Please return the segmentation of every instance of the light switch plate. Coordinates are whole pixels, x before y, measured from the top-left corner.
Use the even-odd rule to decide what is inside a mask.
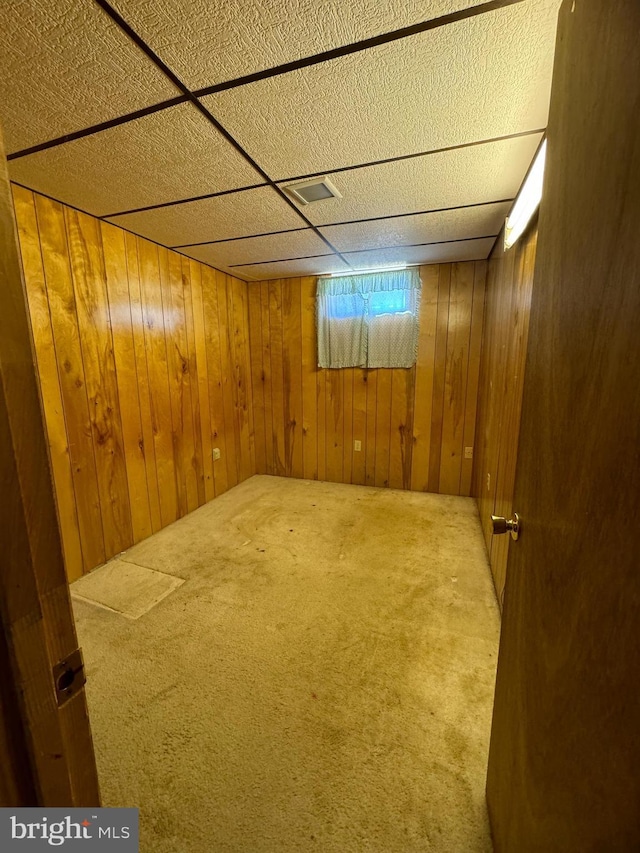
[[[361,441],[359,440],[354,440],[354,450],[357,451],[361,451]]]
[[[221,457],[221,452],[219,448],[213,448],[212,453],[212,457],[214,461],[219,460]]]

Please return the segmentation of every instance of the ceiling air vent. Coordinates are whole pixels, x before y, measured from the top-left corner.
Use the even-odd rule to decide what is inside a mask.
[[[342,198],[341,194],[331,182],[327,176],[323,177],[310,179],[294,184],[285,187],[286,191],[296,200],[305,205],[314,202],[320,201],[331,198]]]

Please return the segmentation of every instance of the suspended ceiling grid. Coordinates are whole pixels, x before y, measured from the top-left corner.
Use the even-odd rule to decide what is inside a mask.
[[[5,48],[0,61],[2,120],[12,180],[247,280],[377,267],[400,263],[423,263],[484,258],[488,255],[546,127],[558,0],[495,0],[482,4],[461,0],[382,2],[375,0],[240,0],[215,4],[201,0],[10,0],[0,5]],[[286,185],[312,175],[328,175],[343,197],[303,206],[286,194]]]

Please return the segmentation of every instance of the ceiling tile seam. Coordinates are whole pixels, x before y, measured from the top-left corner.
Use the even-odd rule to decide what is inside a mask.
[[[317,226],[320,230],[348,225],[410,217],[436,213],[448,212],[492,205],[513,203],[514,198],[506,198],[449,207],[408,212],[404,213],[387,215],[330,223],[318,224]],[[258,238],[313,230],[309,228],[296,228],[255,234],[241,235],[236,237],[205,241],[188,244],[181,244],[172,248],[177,249],[198,247]]]
[[[348,55],[375,48],[388,43],[417,35],[474,17],[524,2],[524,0],[491,0],[487,2],[415,24],[325,51],[296,60],[206,87],[193,91],[197,97],[203,97],[243,86],[269,78],[286,74],[297,70],[341,58]]]
[[[167,250],[203,264],[223,274],[229,274],[207,262],[192,258],[177,249],[177,248],[165,245],[154,239],[138,233],[121,225],[105,222],[105,224],[110,225],[123,231]],[[69,208],[99,221],[104,221],[103,218],[96,215],[88,211],[56,198],[41,191],[33,188],[14,180],[10,180],[10,184],[12,184],[63,206]]]
[[[280,235],[290,233],[294,233],[313,230],[308,227],[302,227],[293,229],[284,229],[276,231],[246,235],[242,235],[234,237],[215,240],[202,241],[190,244],[182,244],[172,247],[176,249],[189,248],[212,245],[223,243],[233,242],[241,240]]]
[[[328,170],[285,178],[276,180],[278,184],[284,184],[295,181],[327,175],[329,176],[343,172],[350,171],[430,156],[479,146],[495,144],[505,141],[545,133],[546,128],[539,128],[496,137],[454,145],[436,149],[391,157],[373,161],[335,168]]]
[[[234,188],[184,199],[174,200],[170,201],[129,210],[121,211],[114,213],[102,214],[100,218],[112,218],[174,206],[185,204],[238,193],[269,186],[271,185],[263,181],[263,183]]]
[[[247,262],[240,264],[230,264],[228,268],[230,269],[249,266],[256,266],[277,263],[282,263],[300,260],[308,260],[323,257],[332,257],[334,253],[320,253],[322,254],[317,254],[293,257],[273,259],[273,260]]]
[[[188,99],[200,112],[232,146],[268,183],[271,187],[287,204],[345,264],[350,267],[348,262],[330,242],[298,208],[295,204],[267,173],[199,100],[171,69],[165,64],[117,11],[105,0],[94,0],[126,34],[188,98]]]
[[[525,0],[496,0],[474,7],[384,34],[297,60],[197,90],[192,92],[197,98],[234,88],[240,87],[256,81],[288,73],[303,67],[317,64],[394,41],[409,37],[471,17],[520,3]],[[52,139],[6,155],[8,161],[26,156],[93,135],[190,100],[185,94],[141,109]],[[142,39],[134,39],[139,47],[144,50]],[[99,0],[95,0],[107,14],[111,14]],[[170,72],[169,67],[162,63],[164,73]],[[126,33],[132,38],[134,31]],[[376,40],[377,44],[367,44]],[[176,79],[171,81],[178,86]],[[152,60],[157,61],[147,53]],[[157,62],[162,62],[158,56]]]
[[[479,236],[459,238],[455,239],[413,244],[399,244],[375,247],[365,249],[343,250],[343,255],[358,254],[368,252],[384,251],[392,249],[398,249],[417,248],[436,245],[440,245],[490,239],[495,239],[498,235],[491,234]],[[263,261],[256,261],[239,264],[233,264],[227,265],[229,269],[240,267],[263,265],[310,259],[321,257],[329,257],[331,254],[321,254],[317,255],[310,255],[288,258],[281,258]]]
[[[176,97],[94,125],[64,135],[6,155],[6,160],[10,161],[44,151],[98,133],[170,108],[188,101],[187,95],[181,95]]]

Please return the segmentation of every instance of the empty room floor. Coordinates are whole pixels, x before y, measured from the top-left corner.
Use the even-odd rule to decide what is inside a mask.
[[[427,851],[466,853],[491,850],[484,791],[500,621],[475,504],[472,499],[263,476],[256,476],[126,552],[95,575],[94,592],[81,581],[71,586],[78,631],[87,669],[87,690],[104,806],[139,806],[143,853],[300,853],[409,853]],[[75,598],[94,595],[105,607]],[[158,602],[148,610],[143,600],[147,593]]]

